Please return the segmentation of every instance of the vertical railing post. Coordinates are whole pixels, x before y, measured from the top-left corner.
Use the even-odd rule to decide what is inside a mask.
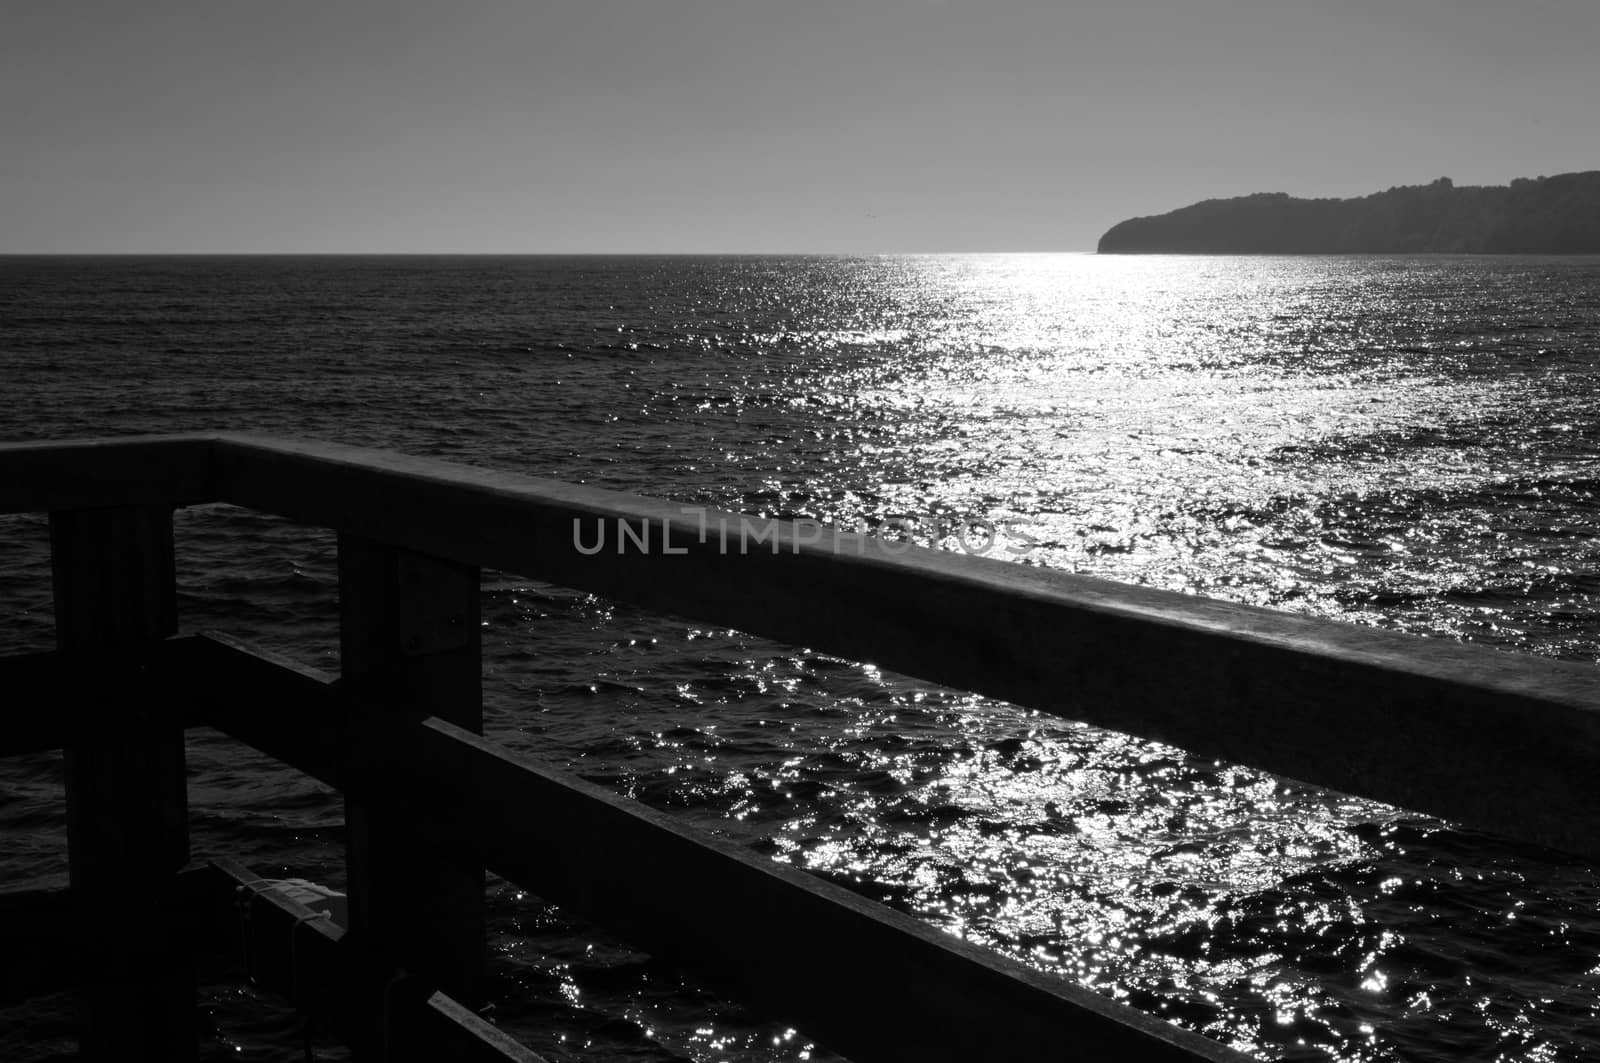
[[[171,507],[125,507],[52,512],[50,524],[58,649],[84,658],[84,667],[128,681],[127,703],[108,719],[105,730],[68,745],[64,755],[70,878],[84,953],[82,1052],[90,1060],[191,1060],[197,1056],[194,977],[170,907],[176,871],[189,859],[184,739],[180,725],[149,720],[150,700],[135,687],[152,644],[175,633],[177,620]]]
[[[479,568],[452,563],[343,533],[338,544],[341,641],[341,688],[349,694],[352,771],[359,777],[362,763],[382,761],[386,741],[397,729],[431,714],[478,733],[482,728]],[[485,941],[483,868],[464,866],[423,843],[392,817],[347,797],[346,818],[351,932],[377,952],[472,1008],[481,1004]],[[353,1039],[358,1059],[366,1061],[388,1056],[390,1015],[381,985],[361,994]],[[427,1047],[407,1044],[393,1055],[402,1056]]]

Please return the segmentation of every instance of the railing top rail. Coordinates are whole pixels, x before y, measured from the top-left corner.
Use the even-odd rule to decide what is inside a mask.
[[[215,438],[202,435],[161,435],[0,444],[0,515],[125,505],[182,505],[216,500],[216,486],[210,479]]]
[[[492,567],[811,647],[1291,776],[1593,856],[1600,850],[1600,673],[1591,666],[1363,627],[880,540],[802,523],[761,523],[753,543],[739,517],[602,489],[353,447],[229,434],[0,445],[0,512],[128,504],[227,502],[469,563]],[[575,526],[587,548],[603,528],[604,549],[579,550]]]

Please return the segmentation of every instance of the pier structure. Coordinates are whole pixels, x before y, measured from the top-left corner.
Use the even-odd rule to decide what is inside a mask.
[[[197,1054],[192,951],[203,941],[233,943],[256,983],[340,1017],[358,1060],[537,1060],[481,1016],[485,869],[606,927],[854,1061],[1024,1059],[1246,1060],[1228,1047],[996,954],[486,740],[482,735],[479,571],[492,568],[799,645],[1565,851],[1600,860],[1600,688],[1594,668],[881,541],[804,522],[767,522],[751,537],[736,513],[689,518],[677,503],[336,444],[217,434],[0,445],[0,513],[49,513],[57,650],[0,660],[0,756],[63,750],[69,858],[64,884],[20,883],[0,893],[0,999],[70,989],[80,998],[84,1058],[182,1060]],[[219,633],[179,633],[172,518],[177,506],[235,504],[337,532],[341,674],[327,675]],[[220,854],[193,854],[188,838],[184,730],[212,726],[342,792],[346,802],[348,920],[340,924]],[[600,525],[612,529],[605,549],[592,549]]]

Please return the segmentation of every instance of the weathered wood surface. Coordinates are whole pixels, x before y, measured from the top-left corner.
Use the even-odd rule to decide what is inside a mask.
[[[218,631],[207,631],[192,639],[179,640],[183,650],[182,682],[174,685],[171,694],[178,703],[204,711],[205,723],[229,734],[335,789],[343,789],[349,775],[349,748],[356,740],[337,688],[339,677]],[[215,698],[215,690],[229,690],[227,698]],[[308,737],[303,730],[309,726],[320,734]]]
[[[461,1063],[545,1063],[545,1059],[444,993],[436,991],[426,995],[416,1013],[403,1016],[404,1022],[413,1023],[421,1029],[417,1043],[447,1042],[451,1045],[449,1059]]]
[[[215,643],[195,674],[242,692],[215,720],[219,727],[292,763],[409,825],[421,838],[616,930],[860,1062],[1050,1057],[1069,1048],[1087,1058],[1243,1060],[1216,1043],[963,942],[832,884],[680,825],[674,819],[497,746],[437,718],[395,734],[383,763],[352,764],[338,749],[345,743],[340,686],[306,669],[277,669],[239,644]],[[235,665],[249,669],[229,683]]]
[[[440,716],[476,733],[482,729],[479,569],[442,561],[347,534],[339,535],[341,679],[351,738],[345,749],[356,774],[377,770],[392,757],[391,734],[429,716]],[[419,973],[457,1000],[472,1006],[482,1001],[486,939],[484,909],[485,876],[482,862],[453,859],[410,830],[406,822],[364,802],[358,792],[346,794],[346,839],[351,929],[364,948],[386,954],[393,966]],[[357,1059],[382,1059],[387,1037],[383,986],[373,986],[357,1003],[355,1047]]]
[[[197,435],[170,435],[22,443],[0,443],[0,514],[137,505],[183,505],[213,500],[217,490],[211,480],[213,439]]]
[[[196,1056],[194,977],[183,944],[170,923],[159,919],[131,920],[124,915],[128,906],[156,913],[188,856],[186,776],[182,730],[138,700],[118,700],[128,724],[70,744],[65,750],[69,877],[78,908],[77,929],[97,946],[99,957],[82,989],[82,1049],[85,1059],[190,1059]],[[57,641],[64,654],[98,654],[111,672],[137,670],[156,644],[177,631],[171,508],[156,505],[52,512],[50,521]]]
[[[783,523],[759,542],[718,541],[719,520],[736,531],[742,518],[732,514],[688,514],[676,503],[354,448],[225,437],[217,443],[218,483],[226,500],[390,541],[414,549],[607,595],[805,646],[1181,747],[1197,755],[1237,762],[1600,859],[1600,679],[1594,667],[1339,623]],[[596,520],[608,524],[607,549],[588,556],[574,546],[574,522],[590,547]],[[648,536],[653,549],[617,551],[619,521]],[[674,551],[661,548],[668,525]],[[701,521],[713,532],[700,542]]]

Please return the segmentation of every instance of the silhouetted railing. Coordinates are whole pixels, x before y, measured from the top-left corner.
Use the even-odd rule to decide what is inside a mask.
[[[805,522],[758,521],[625,494],[347,447],[218,435],[0,446],[0,512],[50,512],[58,651],[0,661],[0,690],[50,690],[54,712],[11,711],[0,725],[0,753],[66,749],[70,886],[0,895],[0,942],[51,944],[30,978],[11,970],[0,987],[11,994],[75,982],[85,1004],[84,1045],[93,1058],[192,1058],[194,990],[186,950],[216,912],[248,911],[252,969],[264,983],[337,1007],[359,1058],[536,1058],[481,1020],[484,868],[614,929],[858,1061],[1038,1058],[1244,1059],[1212,1041],[955,939],[843,889],[686,827],[663,815],[482,739],[478,588],[482,565],[809,647],[1595,858],[1600,852],[1600,691],[1591,668],[879,541]],[[218,635],[178,637],[171,516],[175,505],[228,502],[338,531],[342,675],[335,679]],[[227,863],[190,864],[186,818],[183,729],[213,725],[343,791],[347,799],[348,932]],[[92,947],[93,965],[70,961]]]

